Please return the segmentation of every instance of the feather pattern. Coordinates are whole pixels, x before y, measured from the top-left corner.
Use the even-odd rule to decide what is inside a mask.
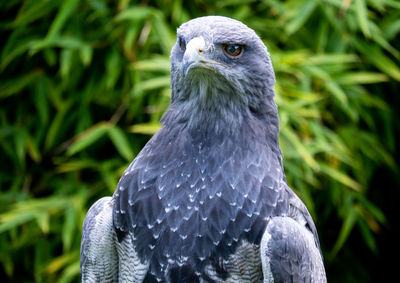
[[[92,278],[109,278],[113,282],[277,282],[292,278],[301,278],[308,282],[324,282],[325,275],[315,226],[305,206],[287,185],[282,163],[282,156],[278,141],[279,121],[276,104],[273,100],[275,77],[267,49],[255,32],[240,22],[224,17],[209,16],[192,20],[178,28],[178,39],[185,41],[186,50],[182,50],[178,40],[171,52],[171,104],[161,121],[163,125],[128,167],[121,178],[112,199],[106,198],[93,205],[85,220],[82,241],[81,261],[82,281],[91,283]],[[225,55],[223,45],[233,43],[243,46],[244,51],[238,59]],[[99,274],[93,276],[92,268]],[[102,243],[102,249],[94,248]],[[99,255],[107,253],[104,259]],[[105,238],[99,239],[102,232]],[[308,256],[299,256],[303,252]]]
[[[134,246],[140,257],[150,262],[150,270],[159,278],[163,278],[170,268],[185,263],[199,273],[203,272],[205,266],[210,265],[212,258],[227,259],[243,241],[254,243],[259,242],[268,220],[275,215],[280,215],[289,210],[288,191],[279,188],[283,175],[279,159],[269,148],[255,139],[250,143],[246,143],[242,137],[228,136],[221,138],[221,145],[208,137],[199,138],[188,130],[182,129],[163,127],[159,132],[146,146],[138,158],[139,162],[128,168],[121,180],[115,194],[114,223],[121,231],[130,232],[135,235]],[[174,137],[174,142],[184,146],[168,148],[170,136]],[[248,124],[242,132],[245,136],[250,135]],[[146,167],[153,168],[146,174],[141,173]],[[203,162],[218,165],[201,167]],[[162,162],[158,161],[153,155],[159,156]],[[164,149],[168,151],[164,158]],[[240,159],[231,158],[239,155]],[[233,139],[228,143],[225,139]],[[231,145],[232,149],[224,148]]]
[[[96,202],[89,211],[84,222],[82,236],[80,261],[81,275],[82,282],[104,283],[109,282],[132,282],[130,283],[142,282],[148,270],[148,263],[142,262],[135,251],[132,242],[132,235],[127,235],[120,243],[117,239],[117,234],[113,227],[112,218],[112,213],[113,199],[110,197],[104,197]]]
[[[265,266],[264,270],[269,272],[265,272],[264,278],[264,282],[326,282],[325,270],[322,261],[322,257],[315,243],[313,233],[292,218],[286,217],[274,217],[269,223],[262,239],[261,244],[261,255],[264,259],[263,265]],[[266,267],[267,263],[270,266]]]

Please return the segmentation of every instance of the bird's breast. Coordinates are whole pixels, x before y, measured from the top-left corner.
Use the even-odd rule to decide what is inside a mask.
[[[189,265],[195,267],[194,272],[199,273],[217,259],[228,260],[243,243],[257,244],[270,217],[285,205],[279,185],[282,174],[277,168],[278,162],[270,151],[260,148],[260,150],[239,146],[232,140],[222,138],[217,145],[176,136],[175,140],[167,141],[160,148],[158,142],[150,142],[144,149],[145,154],[139,156],[133,165],[128,168],[120,182],[115,194],[114,221],[116,228],[130,232],[134,239],[135,249],[144,261],[150,261],[150,272],[161,278],[168,269]]]

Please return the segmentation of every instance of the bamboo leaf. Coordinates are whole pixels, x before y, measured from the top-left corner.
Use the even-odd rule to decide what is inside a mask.
[[[64,121],[65,117],[68,113],[69,110],[72,105],[72,100],[65,102],[60,102],[60,109],[56,114],[51,124],[46,137],[45,142],[45,149],[48,150],[53,147],[58,140],[59,140],[59,136],[62,134]]]
[[[50,229],[50,226],[49,221],[50,223],[50,217],[48,213],[46,212],[37,212],[35,216],[35,219],[38,225],[41,229],[43,234],[48,234]]]
[[[297,12],[294,18],[287,24],[286,29],[287,34],[291,35],[301,28],[311,15],[317,5],[317,1],[304,1],[302,5],[298,8]]]
[[[127,129],[129,130],[128,131],[132,133],[137,133],[141,134],[152,135],[156,133],[160,128],[161,126],[160,124],[144,123],[142,124],[136,124]]]
[[[106,82],[106,86],[108,89],[112,89],[115,85],[119,77],[119,75],[121,71],[119,67],[118,66],[120,65],[121,61],[120,54],[115,46],[114,46],[107,55],[106,60],[106,67],[107,73]]]
[[[357,49],[365,56],[367,60],[374,64],[376,67],[396,80],[400,81],[400,68],[381,51],[376,46],[372,46],[366,43],[359,40],[355,40],[354,42]]]
[[[343,172],[327,164],[323,163],[319,163],[319,167],[321,171],[322,172],[326,174],[333,179],[352,189],[357,191],[361,191],[361,185],[346,174]]]
[[[145,91],[162,88],[169,87],[170,85],[170,77],[168,76],[160,76],[162,77],[157,77],[144,81],[140,83],[135,87],[134,92],[141,93]]]
[[[310,65],[331,64],[336,64],[340,63],[342,64],[359,62],[359,58],[356,55],[352,54],[319,54],[308,57],[307,58],[304,63]]]
[[[169,54],[172,47],[175,43],[175,36],[171,34],[169,29],[166,28],[166,24],[162,13],[159,13],[159,12],[154,14],[154,24],[155,32],[157,33],[158,37],[163,39],[159,41],[159,42],[164,54]]]
[[[32,45],[32,43],[37,42],[38,38],[36,37],[29,37],[31,38],[27,38],[22,42],[15,43],[13,42],[11,37],[2,51],[1,56],[1,58],[0,71],[4,70],[15,58],[17,58],[29,50]]]
[[[310,153],[304,145],[300,140],[297,135],[296,135],[290,130],[282,130],[281,134],[285,137],[288,142],[290,142],[296,151],[304,160],[308,165],[314,169],[318,169],[319,165],[318,164]]]
[[[75,53],[73,49],[63,49],[61,52],[60,68],[60,72],[61,76],[65,79],[69,79],[68,78],[71,72],[71,70],[73,63],[74,57],[74,53]]]
[[[159,71],[168,72],[169,74],[170,67],[170,63],[168,59],[169,58],[159,56],[154,58],[147,60],[138,61],[132,64],[131,68],[136,70],[139,71],[150,71],[161,72]]]
[[[39,226],[45,234],[49,231],[49,220],[48,216],[55,211],[63,209],[70,204],[70,199],[58,199],[55,197],[50,197],[41,199],[25,201],[11,207],[11,209],[3,213],[0,213],[0,233],[7,231],[15,227],[33,220],[36,220]]]
[[[9,96],[18,94],[25,88],[31,84],[36,80],[42,75],[41,71],[36,70],[26,74],[25,74],[15,79],[13,79],[6,81],[0,82],[0,100]]]
[[[107,133],[107,132],[112,126],[111,124],[104,122],[99,122],[101,123],[96,124],[88,129],[77,136],[73,144],[69,147],[67,151],[67,155],[71,156],[85,149],[97,141]]]
[[[47,38],[54,38],[60,31],[62,27],[68,18],[74,11],[79,2],[79,0],[64,0],[66,1],[62,1],[62,5],[54,21],[53,21],[47,34]]]
[[[371,250],[375,253],[377,253],[378,250],[376,242],[374,236],[371,232],[371,230],[361,218],[358,222],[359,224],[360,230],[363,236],[363,237],[369,248]]]
[[[149,7],[138,6],[134,6],[123,10],[118,14],[116,16],[114,20],[117,22],[128,20],[135,21],[142,21],[148,18],[153,15],[153,11],[154,10]]]
[[[87,159],[83,159],[79,160],[73,160],[66,162],[63,160],[56,169],[57,172],[62,173],[77,171],[78,171],[90,168],[95,168],[99,165],[98,164],[95,160]]]
[[[52,274],[54,274],[72,262],[79,258],[79,253],[77,252],[69,254],[65,254],[56,258],[53,259],[48,265],[45,270],[45,273]]]
[[[42,157],[38,147],[35,141],[32,137],[29,136],[26,143],[27,151],[28,152],[30,157],[34,162],[38,163],[41,161]]]
[[[51,2],[44,0],[39,0],[37,1],[33,1],[31,2],[27,5],[22,5],[21,9],[19,11],[17,16],[14,21],[13,20],[12,26],[17,27],[23,26],[35,21],[36,20],[44,17],[50,12],[57,6],[57,3]]]
[[[81,40],[80,38],[71,36],[54,36],[54,37],[37,40],[34,40],[30,42],[29,54],[32,56],[44,49],[49,48],[56,47],[68,49],[79,49],[90,48],[87,43]]]
[[[79,260],[74,260],[76,261],[66,267],[63,272],[59,279],[58,283],[66,283],[70,282],[76,277],[80,274],[80,267]]]
[[[118,127],[110,127],[108,131],[109,136],[115,146],[122,157],[124,157],[126,161],[131,161],[134,155],[129,144],[129,142],[124,132]]]
[[[2,233],[11,229],[23,223],[33,220],[36,216],[31,213],[26,212],[22,214],[21,213],[17,214],[12,213],[0,214],[0,233]]]
[[[21,167],[23,167],[25,166],[26,148],[26,142],[27,144],[26,137],[26,133],[23,131],[18,131],[16,135],[14,136],[15,152],[15,153],[18,158]]]
[[[368,38],[371,36],[369,28],[367,13],[367,2],[366,4],[365,0],[355,0],[356,9],[355,9],[357,17],[358,20],[362,31],[364,35]]]
[[[91,62],[93,55],[93,48],[89,46],[85,46],[85,47],[79,49],[79,53],[81,61],[84,66],[88,66]]]
[[[341,249],[353,228],[356,222],[357,218],[357,214],[353,208],[349,208],[347,212],[337,240],[333,248],[330,253],[330,258],[333,258],[338,252]]]
[[[359,72],[355,73],[344,73],[334,77],[334,80],[338,83],[344,85],[365,84],[374,84],[388,81],[389,79],[385,74],[373,72]]]
[[[62,230],[63,251],[66,252],[70,251],[72,244],[73,239],[76,234],[76,219],[77,215],[76,214],[75,208],[76,207],[72,206],[66,210],[65,214],[65,218]]]

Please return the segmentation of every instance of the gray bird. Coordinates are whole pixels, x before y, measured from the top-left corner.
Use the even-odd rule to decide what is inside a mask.
[[[194,19],[180,26],[177,31],[177,41],[171,52],[171,82],[172,94],[169,108],[161,120],[162,126],[128,167],[120,180],[113,196],[100,199],[90,208],[83,225],[80,260],[82,282],[327,282],[316,229],[312,219],[304,204],[287,185],[278,139],[279,125],[277,107],[273,99],[275,78],[268,50],[254,31],[239,21],[219,16],[209,16]]]

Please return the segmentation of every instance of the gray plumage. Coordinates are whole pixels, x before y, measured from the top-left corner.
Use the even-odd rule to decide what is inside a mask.
[[[162,126],[128,167],[120,180],[113,197],[104,198],[95,203],[89,211],[84,222],[81,247],[81,273],[83,282],[327,282],[315,226],[305,206],[287,185],[278,141],[279,123],[277,108],[273,100],[275,77],[267,49],[255,32],[239,21],[220,16],[209,16],[192,20],[179,27],[177,41],[171,52],[171,105],[162,118]]]

